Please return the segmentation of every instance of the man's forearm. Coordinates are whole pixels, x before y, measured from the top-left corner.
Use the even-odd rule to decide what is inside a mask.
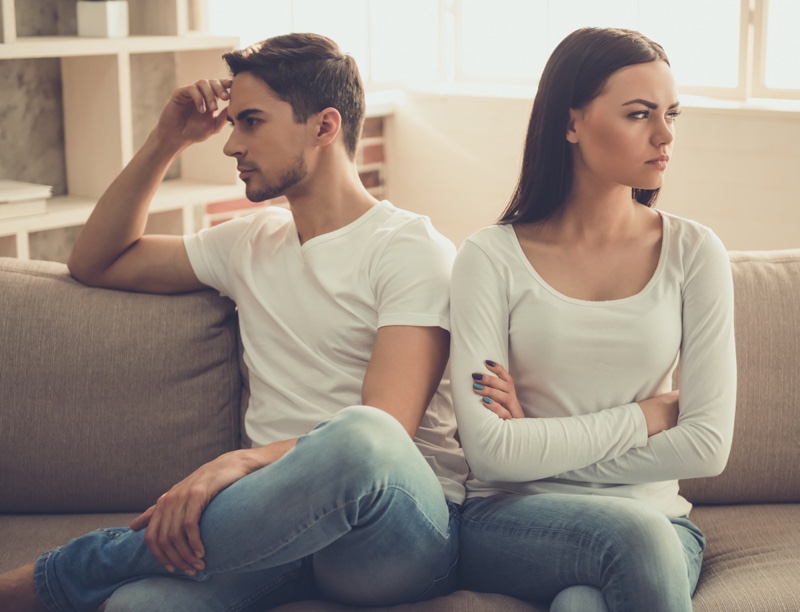
[[[182,149],[179,145],[161,140],[153,133],[134,157],[101,197],[76,241],[68,262],[70,272],[81,281],[89,283],[114,263],[118,257],[143,235],[150,203],[169,166]]]

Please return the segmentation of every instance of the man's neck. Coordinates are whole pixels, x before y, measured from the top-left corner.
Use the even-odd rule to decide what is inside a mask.
[[[318,236],[335,231],[353,222],[379,202],[367,191],[361,182],[355,165],[351,164],[349,169],[345,170],[340,167],[337,171],[327,171],[321,167],[311,180],[293,193],[287,195],[301,244]]]

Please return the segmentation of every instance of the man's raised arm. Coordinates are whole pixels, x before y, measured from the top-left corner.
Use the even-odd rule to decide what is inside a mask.
[[[203,80],[176,90],[163,110],[158,123],[143,146],[101,197],[76,241],[67,264],[72,276],[87,285],[159,293],[178,293],[203,288],[192,269],[181,236],[143,236],[149,205],[170,164],[188,145],[203,141],[221,130],[226,120],[226,112],[218,110],[218,100],[228,100],[231,80]]]

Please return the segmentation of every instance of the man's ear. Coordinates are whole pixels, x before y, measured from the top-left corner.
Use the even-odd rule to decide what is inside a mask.
[[[314,125],[315,132],[314,137],[316,146],[326,146],[333,142],[341,130],[341,124],[342,120],[339,111],[331,107],[329,107],[318,113]]]
[[[569,110],[569,119],[567,125],[566,138],[568,142],[575,144],[578,142],[578,134],[576,128],[576,122],[579,118],[581,111],[571,108]]]

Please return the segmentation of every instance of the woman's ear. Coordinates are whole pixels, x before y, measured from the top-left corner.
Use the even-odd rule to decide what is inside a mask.
[[[337,109],[329,107],[318,113],[315,125],[316,134],[314,135],[317,146],[326,146],[335,140],[341,129],[341,115]]]
[[[578,134],[576,128],[576,123],[579,118],[580,110],[569,108],[569,118],[567,126],[566,138],[568,142],[575,144],[578,142]]]

